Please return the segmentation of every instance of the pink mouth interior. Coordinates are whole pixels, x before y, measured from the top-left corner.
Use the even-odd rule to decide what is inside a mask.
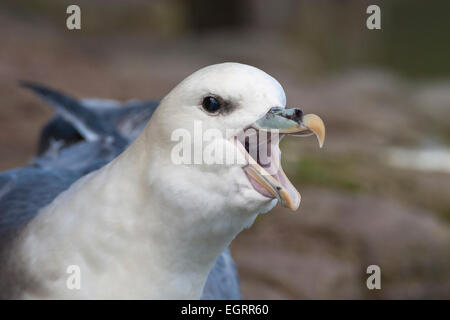
[[[255,190],[264,196],[270,198],[274,198],[274,195],[271,193],[259,183],[254,179],[246,172],[245,173],[246,175],[252,185]]]
[[[263,133],[257,132],[256,135],[245,135],[238,140],[244,147],[248,154],[246,155],[248,161],[248,155],[249,155],[263,168],[284,187],[290,184],[286,179],[284,175],[281,171],[280,156],[279,150],[275,149],[278,145],[278,143],[281,138],[280,136],[273,136],[269,133]],[[274,198],[274,195],[253,178],[246,172],[246,175],[255,190],[264,196],[270,198]]]

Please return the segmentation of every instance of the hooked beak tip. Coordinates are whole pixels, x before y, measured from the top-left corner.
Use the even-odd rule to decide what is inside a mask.
[[[324,123],[322,119],[318,116],[314,114],[308,114],[303,116],[302,122],[305,127],[315,134],[317,138],[319,143],[319,147],[322,148],[324,143],[325,137],[326,132]]]

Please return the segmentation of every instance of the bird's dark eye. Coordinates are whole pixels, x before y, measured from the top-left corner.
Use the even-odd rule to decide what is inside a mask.
[[[203,99],[202,105],[205,110],[210,113],[214,113],[218,111],[221,107],[221,103],[220,102],[217,98],[209,96]]]

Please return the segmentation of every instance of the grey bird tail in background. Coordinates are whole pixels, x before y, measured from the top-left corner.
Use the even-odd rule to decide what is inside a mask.
[[[82,137],[87,141],[95,141],[103,139],[109,139],[111,143],[118,147],[124,148],[128,143],[127,139],[122,136],[112,125],[105,121],[96,113],[82,105],[79,101],[66,94],[61,93],[57,91],[43,86],[39,84],[27,81],[20,81],[20,85],[33,91],[55,108],[56,112],[67,122],[71,124]],[[64,126],[60,129],[66,128],[66,130],[70,130],[70,127]],[[76,135],[76,133],[68,131],[68,134]]]

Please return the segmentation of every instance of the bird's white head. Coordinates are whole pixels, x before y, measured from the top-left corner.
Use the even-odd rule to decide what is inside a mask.
[[[294,210],[300,205],[300,195],[281,169],[278,143],[282,136],[289,134],[302,136],[315,134],[322,146],[325,133],[323,121],[313,114],[306,115],[298,108],[285,108],[285,94],[280,84],[273,78],[257,68],[237,63],[224,63],[203,68],[185,79],[164,98],[141,134],[121,155],[102,168],[80,179],[41,212],[27,228],[18,245],[22,253],[14,266],[27,267],[25,279],[40,279],[43,290],[38,292],[32,283],[31,297],[92,297],[199,298],[207,276],[217,258],[223,250],[242,229],[251,225],[257,214],[271,209],[278,202]],[[81,265],[84,279],[83,290],[67,291],[65,276],[55,277],[70,264]]]
[[[150,171],[151,182],[158,185],[160,196],[176,207],[189,208],[189,212],[198,212],[197,218],[217,220],[224,217],[229,221],[235,219],[240,228],[237,217],[254,217],[257,213],[269,211],[278,202],[294,210],[298,208],[300,201],[300,195],[284,174],[280,164],[279,140],[286,134],[305,135],[316,134],[321,144],[325,135],[323,123],[316,115],[304,115],[300,109],[285,109],[286,99],[284,91],[279,82],[266,73],[254,67],[237,63],[223,63],[203,68],[189,76],[173,89],[163,100],[147,126],[146,136],[151,143],[154,157],[152,163],[159,164]]]

